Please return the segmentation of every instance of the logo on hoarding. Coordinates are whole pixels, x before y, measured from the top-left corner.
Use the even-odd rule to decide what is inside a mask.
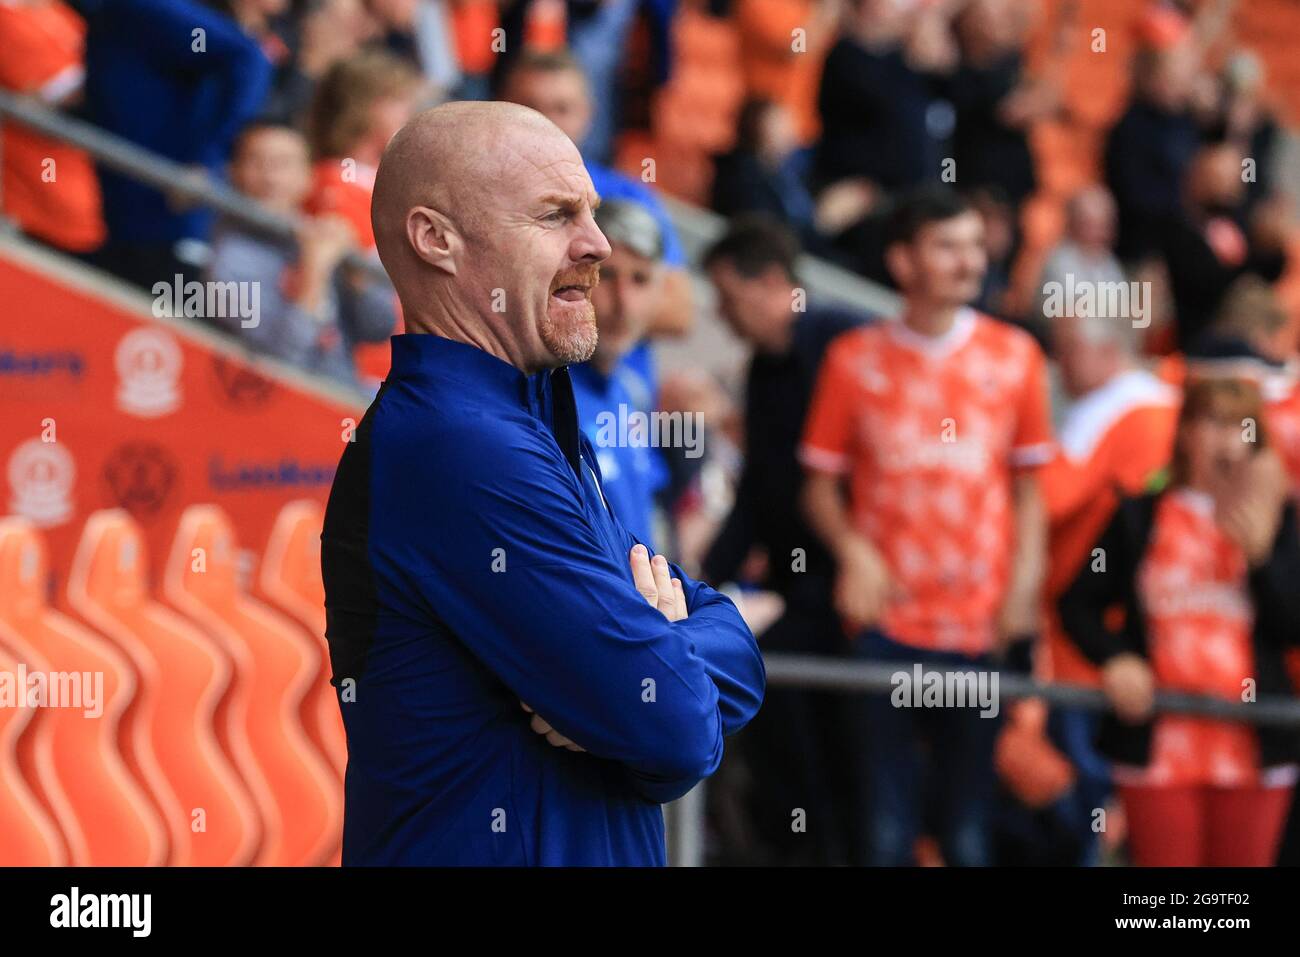
[[[73,512],[71,494],[75,479],[75,465],[72,455],[61,444],[44,442],[38,438],[32,438],[18,446],[11,455],[8,465],[8,476],[11,489],[9,508],[11,513],[25,517],[38,527],[52,527],[67,521]]]
[[[214,355],[212,365],[213,373],[222,397],[230,407],[241,409],[253,409],[263,407],[275,390],[275,383],[270,379],[260,374],[243,364],[220,355]]]
[[[152,328],[140,328],[129,333],[120,341],[115,354],[115,364],[119,378],[117,401],[121,410],[142,418],[156,418],[174,412],[180,405],[179,378],[182,366],[182,352],[173,336],[161,330]]]
[[[176,483],[179,470],[175,458],[162,446],[155,443],[140,442],[121,445],[108,458],[104,466],[104,478],[116,503],[138,519],[146,519],[157,513],[166,501]]]

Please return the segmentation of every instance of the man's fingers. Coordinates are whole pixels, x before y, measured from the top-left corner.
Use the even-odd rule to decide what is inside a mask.
[[[547,741],[554,746],[559,747],[565,747],[571,749],[579,747],[569,739],[556,731],[553,730],[546,735]]]
[[[676,600],[677,620],[685,619],[688,615],[688,606],[681,580],[677,578],[673,578],[672,583],[674,595]]]
[[[537,734],[545,734],[550,733],[553,729],[541,716],[534,713],[529,725]]]
[[[651,563],[657,598],[656,605],[672,621],[672,614],[675,604],[675,594],[672,586],[670,569],[666,560],[662,555],[656,555]]]
[[[522,709],[527,712],[533,713],[533,709],[526,703],[521,700],[520,699],[519,703]]]
[[[631,550],[630,561],[635,586],[640,594],[653,606],[657,605],[658,593],[648,551],[643,545],[638,544]]]

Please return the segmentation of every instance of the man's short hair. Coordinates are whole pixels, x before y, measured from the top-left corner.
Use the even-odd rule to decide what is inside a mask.
[[[1247,273],[1235,280],[1225,293],[1215,314],[1212,325],[1213,332],[1221,336],[1236,336],[1249,338],[1252,334],[1272,335],[1288,321],[1288,314],[1270,284],[1259,276]]]
[[[499,98],[518,75],[533,72],[547,74],[575,72],[586,81],[586,74],[579,62],[567,49],[541,50],[526,48],[515,57],[513,61],[500,76],[494,94]]]
[[[898,243],[911,243],[926,226],[952,219],[971,211],[975,208],[969,199],[950,187],[939,185],[927,185],[918,188],[904,196],[896,205],[888,217],[884,237],[886,247]]]
[[[602,203],[595,212],[596,223],[611,244],[620,244],[646,259],[662,261],[664,253],[664,237],[658,221],[645,205],[631,200],[610,200]]]
[[[258,118],[245,125],[236,135],[230,151],[230,156],[232,160],[238,159],[249,140],[261,132],[272,131],[284,132],[292,135],[302,141],[305,153],[309,149],[306,139],[301,130],[287,122],[271,118]]]
[[[791,283],[797,281],[795,264],[800,252],[799,241],[789,229],[772,218],[756,214],[746,214],[732,220],[723,236],[712,244],[704,256],[703,265],[707,269],[721,262],[729,263],[745,278],[756,278],[774,265],[780,267]]]

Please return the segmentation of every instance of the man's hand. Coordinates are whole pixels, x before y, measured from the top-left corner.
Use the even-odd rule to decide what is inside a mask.
[[[563,747],[568,750],[578,752],[586,752],[583,748],[553,729],[540,715],[536,714],[530,706],[521,700],[520,705],[524,710],[532,715],[530,726],[536,733],[544,735],[549,743],[556,747]]]
[[[837,553],[838,569],[834,586],[834,603],[836,611],[850,628],[855,632],[874,624],[882,617],[893,586],[890,573],[884,559],[870,542],[859,536],[853,535],[845,538]]]
[[[1103,691],[1114,707],[1121,720],[1131,724],[1141,723],[1150,717],[1154,703],[1155,683],[1154,674],[1148,662],[1139,655],[1132,653],[1123,653],[1111,659],[1103,666],[1101,674]]]
[[[630,561],[634,582],[638,591],[651,606],[659,609],[669,621],[678,621],[688,617],[687,603],[681,581],[672,577],[667,560],[661,555],[656,555],[652,561],[645,546],[638,544],[631,550]]]

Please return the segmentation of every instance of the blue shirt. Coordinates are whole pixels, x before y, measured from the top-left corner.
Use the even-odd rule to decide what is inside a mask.
[[[635,397],[636,386],[629,387],[629,379],[639,384],[640,378],[630,370],[617,366],[611,376],[605,376],[589,363],[569,367],[580,427],[594,448],[603,481],[604,494],[615,516],[639,540],[652,548],[653,513],[655,493],[667,483],[667,469],[657,448],[649,444],[656,433],[650,426],[653,407],[647,408]],[[646,427],[643,432],[630,431],[634,416],[645,416]]]
[[[635,541],[606,507],[597,459],[578,425],[567,369],[528,376],[476,347],[429,335],[394,336],[392,371],[341,457],[325,518],[322,553],[331,662],[348,741],[343,862],[350,865],[663,865],[666,857],[661,803],[678,798],[719,766],[725,737],[745,726],[761,703],[766,677],[754,638],[729,599],[673,568],[687,595],[689,618],[669,623],[634,588],[627,556]],[[556,748],[531,730],[521,699],[587,753]]]

